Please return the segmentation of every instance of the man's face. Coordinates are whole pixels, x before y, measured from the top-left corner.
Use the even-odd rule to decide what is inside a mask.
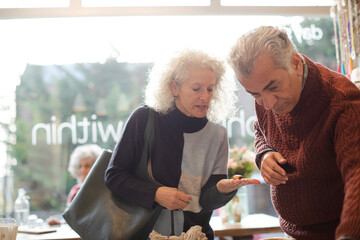
[[[258,104],[274,111],[276,114],[285,114],[291,112],[298,102],[301,94],[302,86],[303,65],[300,56],[297,54],[293,54],[291,64],[292,71],[290,72],[281,68],[276,68],[272,59],[264,53],[258,57],[254,62],[252,74],[250,76],[246,77],[237,76],[240,83],[245,89],[248,92],[253,96]]]

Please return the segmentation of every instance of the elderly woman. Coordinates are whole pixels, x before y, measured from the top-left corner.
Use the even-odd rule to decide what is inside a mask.
[[[73,152],[70,157],[70,161],[69,163],[68,170],[73,177],[77,180],[77,184],[72,187],[68,195],[67,201],[67,205],[69,205],[76,195],[80,189],[82,184],[87,176],[96,160],[101,153],[102,149],[98,145],[94,144],[84,144],[86,145],[81,145],[75,148]]]
[[[165,236],[170,236],[170,210],[183,210],[175,212],[175,235],[179,235],[195,225],[201,226],[208,239],[213,239],[214,235],[209,223],[213,210],[225,205],[236,193],[237,188],[247,184],[259,183],[255,180],[227,180],[228,140],[226,128],[216,122],[230,116],[234,111],[235,93],[235,82],[224,77],[225,69],[223,62],[216,59],[201,51],[193,50],[185,50],[174,57],[165,65],[155,65],[150,73],[145,92],[145,106],[137,108],[129,118],[121,138],[116,146],[105,175],[105,181],[110,190],[119,196],[142,207],[152,209],[157,203],[164,207],[153,229]],[[151,152],[151,167],[153,178],[164,186],[162,187],[140,180],[135,176],[134,171],[140,160],[143,144],[144,131],[149,113],[149,107],[154,110],[155,145]]]
[[[77,180],[77,184],[72,187],[68,195],[66,206],[68,207],[80,189],[82,184],[87,176],[93,165],[98,157],[101,153],[102,149],[98,145],[94,144],[84,144],[86,145],[81,145],[75,148],[70,157],[69,165],[68,170],[73,177]],[[63,221],[62,216],[58,216],[51,216],[45,221],[50,225],[59,225]]]

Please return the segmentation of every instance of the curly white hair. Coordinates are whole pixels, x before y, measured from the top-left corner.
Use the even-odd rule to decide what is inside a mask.
[[[157,111],[163,114],[167,114],[170,111],[175,108],[175,99],[171,90],[171,82],[174,80],[179,87],[189,76],[189,70],[200,67],[210,69],[214,72],[216,77],[214,93],[210,103],[209,109],[207,113],[207,118],[211,121],[215,122],[224,120],[234,115],[236,110],[235,103],[237,99],[235,93],[237,86],[234,78],[230,77],[225,77],[225,65],[223,61],[209,55],[201,50],[185,49],[165,63],[156,63],[151,70],[149,74],[147,85],[145,88],[145,104]]]
[[[86,145],[81,145],[75,148],[70,157],[69,166],[68,165],[68,170],[73,177],[76,178],[77,182],[79,183],[83,182],[81,178],[78,174],[78,172],[80,165],[81,160],[85,158],[87,159],[93,164],[101,153],[102,149],[102,148],[95,144],[84,144]]]

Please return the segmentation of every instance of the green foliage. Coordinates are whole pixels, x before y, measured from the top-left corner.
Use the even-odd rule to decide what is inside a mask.
[[[309,34],[315,34],[315,27],[322,30],[323,37],[319,40],[304,40],[304,37],[300,42],[296,36],[298,30],[294,30],[292,33],[292,39],[294,43],[297,47],[299,52],[303,54],[311,59],[316,61],[336,71],[336,57],[334,41],[334,28],[332,19],[330,18],[305,18],[303,22],[300,24],[303,31],[303,38],[305,35],[307,30]]]
[[[68,191],[75,184],[75,180],[71,177],[67,170],[69,158],[73,150],[79,143],[74,143],[69,129],[63,130],[62,144],[51,142],[43,128],[37,132],[36,143],[32,144],[32,128],[39,123],[58,125],[65,122],[70,123],[73,114],[78,121],[86,118],[91,122],[91,116],[97,115],[96,121],[101,121],[104,127],[111,123],[116,129],[118,121],[125,122],[135,107],[142,103],[142,94],[141,90],[145,84],[149,63],[138,64],[120,63],[110,59],[104,63],[81,63],[69,65],[54,65],[48,66],[28,65],[24,73],[21,77],[21,83],[16,90],[16,130],[15,134],[16,144],[11,144],[10,155],[16,159],[16,164],[12,168],[14,175],[14,183],[16,188],[25,187],[31,199],[31,210],[40,210],[63,211]],[[104,148],[113,149],[116,141],[111,138],[106,142],[102,142],[97,131],[97,144]],[[77,96],[83,99],[82,108],[79,112],[74,108]],[[77,126],[77,140],[84,136],[83,128]],[[92,134],[91,126],[88,135]],[[93,141],[89,137],[87,142]],[[101,106],[101,114],[98,110]]]

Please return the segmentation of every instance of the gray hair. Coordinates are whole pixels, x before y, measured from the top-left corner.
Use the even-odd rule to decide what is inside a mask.
[[[94,144],[84,144],[86,145],[81,145],[75,148],[70,157],[69,166],[68,165],[68,170],[73,177],[76,178],[78,183],[82,183],[82,179],[79,177],[78,172],[80,165],[81,160],[85,158],[87,159],[93,164],[101,153],[102,149],[98,145]]]
[[[240,76],[247,77],[252,74],[254,61],[262,54],[266,54],[274,60],[275,67],[284,69],[290,72],[291,70],[291,58],[293,53],[297,53],[296,47],[288,37],[285,31],[276,27],[268,26],[261,26],[247,33],[240,37],[231,49],[228,59],[229,64],[234,70],[236,74],[240,74]]]
[[[225,77],[225,67],[224,62],[217,59],[200,50],[195,50],[185,49],[172,58],[166,63],[156,63],[149,74],[147,85],[145,88],[145,97],[144,101],[146,105],[163,114],[166,114],[170,111],[175,108],[175,99],[171,90],[171,83],[173,79],[179,87],[185,80],[189,79],[189,71],[197,67],[211,69],[215,74],[215,87],[214,92],[207,114],[207,118],[211,121],[220,121],[230,117],[236,112],[235,103],[237,99],[235,93],[236,87],[236,83],[234,79]]]

